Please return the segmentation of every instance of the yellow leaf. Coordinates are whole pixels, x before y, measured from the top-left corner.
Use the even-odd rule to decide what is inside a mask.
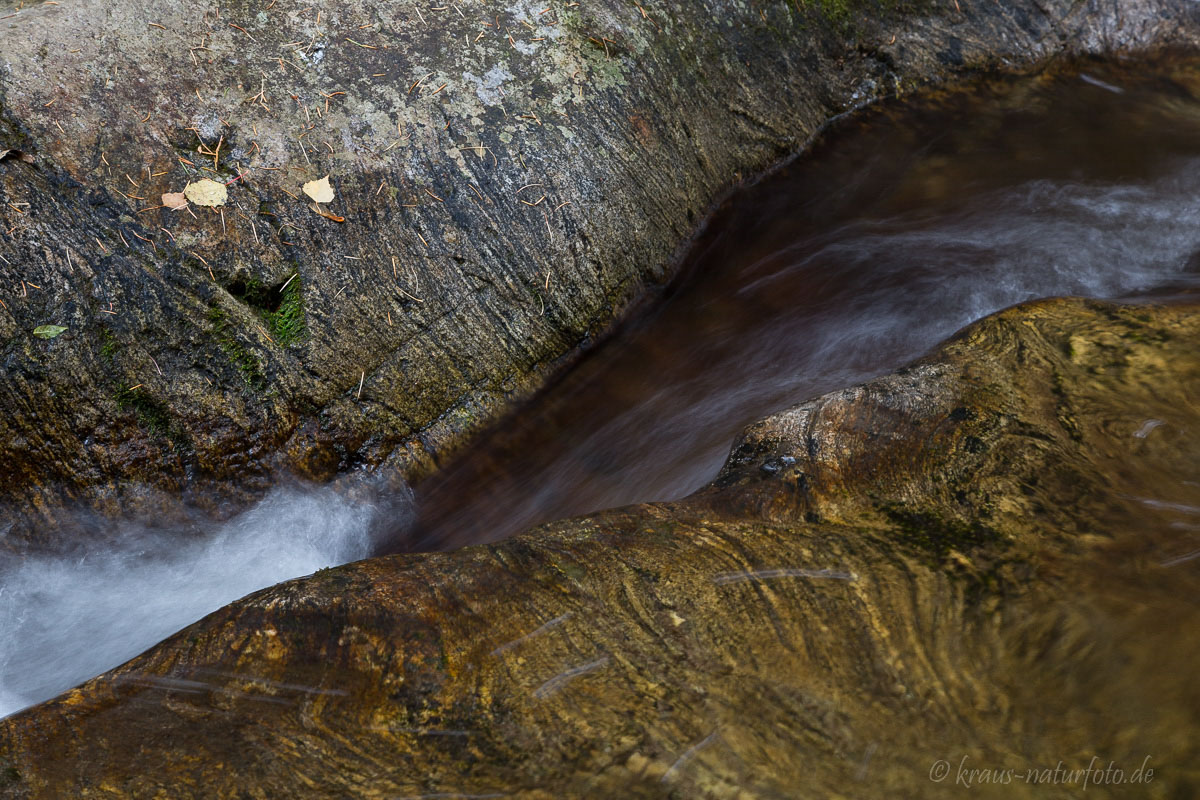
[[[226,204],[228,195],[226,185],[209,179],[202,179],[193,183],[189,183],[184,189],[184,194],[188,200],[198,206],[216,207]]]
[[[321,179],[308,182],[302,186],[304,193],[318,203],[330,203],[335,197],[334,191],[329,181],[328,175]]]
[[[177,193],[163,193],[161,196],[161,204],[166,207],[172,210],[182,210],[188,203],[186,195],[182,192]]]

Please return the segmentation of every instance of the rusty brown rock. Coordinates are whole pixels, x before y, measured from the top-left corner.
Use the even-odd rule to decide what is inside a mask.
[[[925,359],[891,375],[808,402],[749,427],[714,485],[681,502],[635,506],[548,525],[502,543],[441,554],[385,557],[328,570],[266,589],[211,615],[122,667],[0,724],[6,797],[46,797],[841,797],[962,797],[957,769],[1083,769],[1093,756],[1125,769],[1125,783],[1088,786],[1089,797],[1181,796],[1196,786],[1200,724],[1193,666],[1200,654],[1194,526],[1200,495],[1195,479],[1200,440],[1200,314],[1196,305],[1129,306],[1069,299],[1043,301],[1004,311],[973,325]],[[1043,797],[1048,787],[1017,781],[971,788],[984,797]],[[1128,783],[1147,758],[1151,782]],[[947,780],[929,778],[940,760],[952,766]]]

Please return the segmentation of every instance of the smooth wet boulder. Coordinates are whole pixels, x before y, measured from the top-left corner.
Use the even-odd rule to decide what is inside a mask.
[[[447,553],[378,558],[321,572],[256,593],[202,620],[118,669],[0,724],[0,779],[9,797],[515,797],[808,797],[1073,796],[1087,775],[1089,797],[1190,797],[1200,783],[1200,699],[1193,675],[1200,648],[1197,454],[1200,450],[1200,306],[1121,305],[1068,299],[1042,301],[999,313],[970,327],[925,359],[891,375],[798,406],[749,427],[714,484],[681,502],[635,506],[544,526],[505,542]]]
[[[859,2],[640,5],[600,2],[504,6],[335,3],[83,2],[18,5],[2,0],[0,15],[0,495],[9,547],[73,536],[71,508],[166,519],[184,502],[210,508],[259,493],[279,468],[317,479],[389,460],[411,479],[583,349],[645,289],[667,277],[676,246],[722,189],[795,149],[831,115],[882,94],[974,67],[1033,64],[1065,51],[1104,52],[1198,41],[1198,7],[1172,0],[903,4]],[[302,187],[327,175],[334,197],[316,204]]]

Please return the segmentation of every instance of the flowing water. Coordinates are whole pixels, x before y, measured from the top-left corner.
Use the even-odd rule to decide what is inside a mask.
[[[417,489],[418,523],[395,534],[395,549],[428,549],[502,538],[537,523],[635,502],[679,498],[713,479],[739,429],[763,415],[898,367],[977,318],[1024,300],[1066,294],[1111,298],[1196,287],[1200,270],[1200,81],[1193,61],[1149,67],[1094,64],[1039,77],[980,80],[967,89],[940,91],[916,104],[886,103],[833,124],[802,157],[736,193],[714,214],[684,260],[682,278],[651,312],[637,317],[533,404],[498,425],[487,439]]]
[[[326,567],[368,557],[372,549],[370,530],[377,506],[348,500],[326,487],[279,487],[251,509],[221,524],[199,521],[187,531],[124,524],[112,546],[91,545],[59,555],[38,554],[5,565],[0,573],[0,717],[49,697],[126,660],[211,611],[262,587]]]
[[[385,550],[444,548],[500,538],[538,522],[628,503],[681,497],[713,478],[738,430],[756,417],[899,366],[978,317],[1020,301],[1063,293],[1100,297],[1171,296],[1200,290],[1200,61],[1178,59],[1150,64],[1089,64],[1039,76],[980,79],[970,87],[937,91],[910,103],[887,102],[831,124],[804,156],[733,194],[706,224],[683,259],[678,280],[541,395],[416,489],[416,519],[406,512],[411,498],[388,498],[385,507],[313,487],[279,488],[254,508],[223,524],[198,521],[183,532],[124,525],[92,546],[57,555],[9,556],[0,565],[0,716],[53,695],[132,656],[232,599],[278,581]],[[379,519],[399,520],[383,538],[374,534]]]

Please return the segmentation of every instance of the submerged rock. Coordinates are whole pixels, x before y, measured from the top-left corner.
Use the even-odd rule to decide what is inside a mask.
[[[1200,505],[1196,455],[1200,450],[1200,316],[1195,305],[1139,306],[1061,299],[1036,302],[990,316],[899,372],[798,406],[749,427],[714,484],[681,502],[634,506],[543,526],[505,542],[448,553],[385,557],[331,569],[258,592],[204,619],[116,670],[0,724],[0,784],[11,797],[628,797],[961,796],[966,782],[985,797],[1044,796],[1048,784],[1077,791],[1089,766],[1089,796],[1185,796],[1196,786],[1200,724],[1193,668],[1200,657],[1196,528]]]
[[[620,5],[377,7],[350,0],[309,8],[279,3],[86,2],[0,7],[0,254],[0,502],[9,547],[76,535],[64,508],[168,518],[183,501],[209,508],[261,492],[275,469],[323,480],[355,466],[392,461],[408,478],[419,474],[601,333],[646,286],[666,278],[674,249],[720,191],[799,147],[823,121],[855,104],[961,70],[1040,62],[1056,54],[1195,43],[1200,25],[1194,5],[1155,0],[1092,4],[1014,2],[878,8],[866,2]],[[180,193],[203,180],[226,188],[224,206],[178,208]],[[301,187],[328,174],[336,196],[328,205],[308,203]],[[68,329],[51,340],[33,334],[45,324]]]

